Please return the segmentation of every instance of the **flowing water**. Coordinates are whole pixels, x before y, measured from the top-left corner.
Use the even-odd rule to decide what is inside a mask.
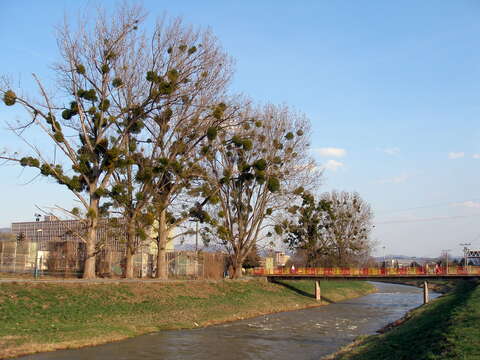
[[[256,359],[294,360],[309,359],[319,359],[323,356],[334,352],[352,341],[359,335],[372,334],[389,323],[400,318],[409,310],[422,304],[423,300],[423,290],[415,287],[383,283],[374,283],[379,292],[362,297],[316,308],[268,315],[205,328],[185,330],[164,331],[104,345],[73,350],[64,350],[23,357],[20,359],[39,360],[67,359],[72,360],[91,360],[95,359],[110,360],[178,360],[190,359],[209,360],[224,359],[233,360]],[[431,299],[440,294],[430,292]]]

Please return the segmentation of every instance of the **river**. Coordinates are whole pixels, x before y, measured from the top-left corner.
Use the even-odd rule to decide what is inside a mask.
[[[164,331],[141,336],[114,343],[72,350],[64,350],[27,356],[20,358],[26,360],[55,360],[59,359],[80,360],[100,359],[105,360],[177,360],[184,359],[207,360],[226,359],[230,360],[261,359],[291,360],[318,359],[335,351],[354,340],[358,335],[375,333],[379,329],[401,317],[409,310],[422,304],[423,289],[401,285],[382,283],[375,283],[378,292],[366,296],[316,308],[267,315],[225,324],[190,330],[182,330]],[[431,299],[440,295],[430,292]]]

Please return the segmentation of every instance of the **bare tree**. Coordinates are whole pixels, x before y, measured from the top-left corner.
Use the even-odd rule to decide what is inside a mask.
[[[368,259],[372,246],[369,236],[372,226],[371,220],[373,216],[370,206],[356,193],[331,191],[320,195],[318,202],[310,192],[303,192],[301,196],[303,201],[301,206],[294,206],[289,210],[295,219],[283,221],[282,226],[286,233],[285,240],[292,249],[299,250],[305,257],[307,266],[321,265],[326,266],[342,266],[361,263]]]
[[[225,105],[225,89],[231,77],[231,60],[220,47],[215,37],[208,31],[196,30],[184,27],[179,19],[168,26],[158,22],[152,41],[152,53],[156,55],[147,77],[153,87],[163,91],[165,79],[175,82],[176,86],[158,104],[157,108],[149,114],[146,128],[149,136],[148,141],[154,144],[153,157],[150,166],[144,168],[144,179],[152,182],[152,197],[158,231],[157,278],[167,278],[166,249],[168,234],[173,232],[189,217],[188,212],[178,210],[178,200],[202,172],[199,162],[206,156],[202,149],[203,143],[213,141],[225,122],[237,109]]]
[[[356,258],[360,258],[366,252],[370,251],[370,245],[369,236],[371,231],[373,214],[370,205],[364,200],[360,196],[357,192],[332,191],[321,194],[320,199],[331,204],[330,211],[328,212],[327,227],[327,236],[331,237],[335,245],[333,258],[337,265],[348,265],[356,262]]]
[[[243,262],[262,239],[272,236],[274,218],[277,212],[285,208],[292,197],[295,188],[305,184],[305,179],[311,178],[313,163],[307,154],[308,144],[308,122],[303,115],[293,113],[284,106],[269,105],[258,109],[245,108],[239,116],[241,120],[239,124],[219,134],[219,146],[208,149],[209,155],[205,164],[207,169],[206,180],[201,189],[202,195],[206,197],[209,204],[206,210],[192,208],[193,215],[206,224],[203,230],[203,236],[206,241],[219,241],[230,254],[233,271],[232,277],[240,277]]]

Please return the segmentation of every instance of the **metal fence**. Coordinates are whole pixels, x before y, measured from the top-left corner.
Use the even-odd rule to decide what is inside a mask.
[[[21,240],[0,241],[0,273],[30,274],[38,276],[81,277],[85,260],[85,247],[82,242],[74,241],[51,241],[45,242]],[[188,251],[168,251],[167,256],[168,273],[170,278],[187,279],[218,279],[223,277],[225,273],[226,256],[222,253],[215,253]],[[101,277],[120,277],[124,274],[126,259],[126,250],[124,246],[110,246],[106,245],[98,253],[96,257],[96,265],[97,275]],[[156,276],[156,255],[149,246],[144,246],[133,256],[134,268],[134,275],[139,278],[152,277]]]

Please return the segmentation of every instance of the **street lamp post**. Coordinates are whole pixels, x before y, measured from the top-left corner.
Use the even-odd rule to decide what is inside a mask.
[[[37,228],[36,224],[34,227],[34,234],[36,245],[36,255],[35,259],[34,276],[36,280],[38,276],[38,235],[41,230],[42,229],[37,229]],[[37,223],[40,221],[41,215],[42,214],[35,213],[34,215],[35,219],[35,223]]]
[[[40,229],[37,229],[36,232],[36,250],[35,267],[35,271],[34,273],[35,279],[38,279],[39,271],[38,257],[39,251],[39,234],[44,230]]]

